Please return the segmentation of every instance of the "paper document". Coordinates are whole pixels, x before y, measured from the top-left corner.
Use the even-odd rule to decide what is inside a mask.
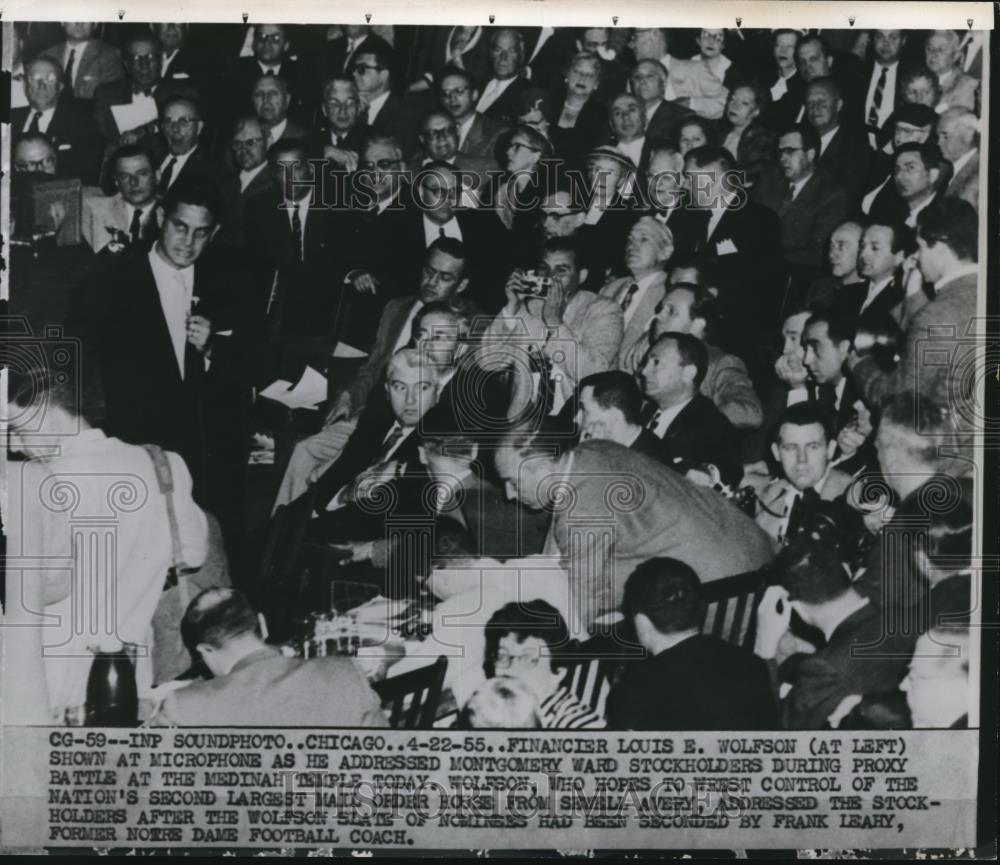
[[[290,382],[280,379],[275,381],[259,392],[259,396],[276,401],[292,409],[315,409],[327,398],[327,379],[312,367],[307,366],[300,380],[293,386]]]

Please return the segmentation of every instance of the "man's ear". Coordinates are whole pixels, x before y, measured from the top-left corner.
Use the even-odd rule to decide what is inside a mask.
[[[771,444],[771,452],[775,460],[780,464],[780,450],[778,445],[776,442]],[[831,444],[836,444],[836,441]]]
[[[645,613],[639,612],[634,615],[635,631],[641,643],[651,631],[655,630],[651,621]]]
[[[219,231],[221,227],[221,223],[217,223],[209,235],[208,242],[211,242],[215,237]]]
[[[692,321],[690,334],[696,337],[700,340],[704,341],[704,336],[707,323],[705,319],[697,318]]]
[[[828,459],[832,459],[836,450],[838,443],[836,439],[832,439],[832,440],[828,442],[827,449],[827,453]]]
[[[578,285],[586,282],[589,274],[588,268],[581,268],[579,271]]]
[[[155,215],[157,226],[162,229],[165,219],[165,211],[162,205],[157,205],[155,209]]]
[[[427,454],[425,449],[423,445],[418,445],[418,453],[420,462],[425,466],[428,464]]]
[[[460,282],[455,294],[460,294],[464,292],[468,287],[470,278],[466,277]]]
[[[199,139],[204,129],[204,123],[203,119],[198,121],[197,134]]]
[[[931,185],[936,188],[941,175],[940,169],[931,169],[929,173],[931,180]]]

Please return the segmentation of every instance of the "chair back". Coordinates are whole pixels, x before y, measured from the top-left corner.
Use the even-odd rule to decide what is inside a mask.
[[[433,725],[440,701],[448,660],[446,656],[440,656],[433,664],[374,683],[373,687],[382,701],[383,706],[389,713],[389,723],[395,729],[430,729]]]
[[[703,585],[703,593],[707,602],[706,616],[701,629],[702,634],[711,635],[737,646],[751,648],[755,635],[755,610],[765,587],[765,571],[758,570],[713,581]]]

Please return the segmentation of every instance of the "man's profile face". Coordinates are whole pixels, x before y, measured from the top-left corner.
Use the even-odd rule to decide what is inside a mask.
[[[119,159],[115,168],[115,180],[116,186],[125,201],[136,207],[142,207],[152,202],[155,196],[156,175],[154,169],[147,156],[142,155]]]
[[[290,98],[287,90],[276,76],[268,75],[259,79],[254,87],[252,98],[255,113],[260,120],[269,126],[276,125],[286,118],[290,102]]]
[[[397,421],[407,427],[415,426],[434,404],[437,394],[435,367],[427,361],[413,366],[406,363],[390,363],[386,385],[392,410]]]
[[[325,93],[321,109],[331,128],[339,134],[346,134],[353,128],[359,113],[360,104],[357,87],[353,83],[346,81],[333,81]]]
[[[787,76],[796,64],[795,55],[799,37],[796,33],[782,33],[775,38],[773,49],[773,57],[780,71]]]
[[[900,689],[905,693],[912,720],[912,725],[914,729],[948,727],[957,719],[968,712],[969,692],[968,657],[963,655],[963,641],[957,641],[955,647],[948,645],[947,635],[943,636],[941,643],[935,641],[933,632],[921,636],[917,641],[907,675],[900,684]]]
[[[694,302],[695,296],[690,289],[679,287],[674,287],[664,296],[662,310],[658,317],[660,331],[668,332],[690,333],[694,322],[691,315],[691,307]]]
[[[36,172],[55,176],[57,168],[57,161],[56,152],[49,143],[38,141],[21,141],[16,145],[14,155],[14,169],[19,173]]]
[[[630,94],[622,94],[616,98],[612,104],[611,113],[611,124],[614,132],[620,141],[631,141],[641,136],[644,132],[645,120],[645,115],[637,99]]]
[[[232,150],[235,162],[242,171],[249,171],[263,164],[266,160],[267,142],[266,134],[257,120],[243,123],[234,135],[232,143]]]
[[[464,263],[459,259],[454,258],[441,250],[435,249],[430,253],[422,271],[419,292],[419,299],[426,304],[438,301],[449,301],[465,288],[466,282],[463,276]]]
[[[203,125],[202,121],[192,105],[186,102],[176,102],[167,106],[161,118],[161,126],[171,154],[176,155],[181,155],[193,150],[197,144]]]
[[[894,124],[893,133],[893,145],[894,149],[911,142],[920,143],[926,142],[930,135],[931,126],[918,126],[902,121],[898,121]]]
[[[520,457],[511,447],[500,447],[497,452],[495,459],[497,471],[504,484],[507,499],[519,502],[530,509],[539,511],[544,509],[547,503],[543,498],[546,478],[551,478],[554,467],[551,460],[542,456]]]
[[[581,390],[577,418],[581,440],[606,438],[608,428],[609,415],[612,410],[603,408],[595,401],[593,387],[587,386]]]
[[[159,82],[161,70],[161,56],[157,44],[152,40],[134,40],[126,46],[123,59],[129,76],[135,87],[141,90],[150,90]]]
[[[463,76],[451,75],[445,77],[442,82],[440,92],[441,103],[444,108],[456,121],[463,120],[475,111],[474,107],[478,99],[478,92]]]
[[[215,221],[210,211],[206,208],[181,202],[171,213],[162,213],[160,246],[165,257],[175,268],[182,269],[194,264],[215,232],[216,228]]]
[[[815,487],[825,474],[829,463],[831,447],[822,425],[818,423],[803,425],[786,423],[781,425],[776,443],[772,446],[775,458],[780,462],[784,475],[793,486],[800,491]]]
[[[521,50],[517,37],[513,31],[503,31],[495,36],[490,47],[490,59],[494,77],[503,80],[516,76],[520,71],[522,61]]]
[[[875,57],[879,63],[887,65],[894,63],[899,59],[904,40],[902,30],[875,30],[872,36],[872,44]]]
[[[682,366],[680,353],[674,340],[666,339],[649,350],[640,374],[640,379],[645,395],[654,401],[668,403],[685,396],[693,390],[693,382],[692,367]]]
[[[796,131],[787,133],[780,138],[778,144],[779,166],[785,178],[790,181],[796,182],[808,176],[812,171],[813,167],[814,151],[807,150],[803,147],[802,134]]]
[[[974,134],[961,127],[961,121],[953,117],[944,117],[939,120],[936,137],[939,148],[946,159],[953,163],[970,150],[974,142]]]
[[[253,42],[253,51],[256,59],[263,63],[272,65],[280,63],[283,59],[289,43],[282,27],[278,25],[265,24],[256,26]]]
[[[832,341],[828,333],[828,326],[826,322],[816,322],[806,327],[802,341],[805,352],[803,363],[813,379],[819,384],[836,384],[843,376],[843,366],[849,347],[846,341],[838,345]]]
[[[649,179],[649,192],[652,203],[656,209],[664,211],[671,209],[679,204],[683,195],[683,159],[680,154],[661,151],[655,154],[650,160],[647,172]]]
[[[858,256],[858,272],[860,276],[875,281],[880,281],[891,275],[903,258],[902,251],[893,251],[893,230],[890,226],[872,225],[865,229],[861,239]]]
[[[52,61],[42,57],[31,62],[25,70],[24,87],[26,97],[31,107],[39,111],[45,111],[57,104],[62,89],[61,78],[61,69]]]
[[[421,142],[428,157],[436,160],[449,161],[456,156],[458,149],[458,133],[454,122],[449,115],[433,114],[425,122],[421,136]]]
[[[796,51],[796,64],[800,75],[804,81],[808,82],[815,78],[829,76],[832,70],[832,65],[824,53],[821,44],[815,40],[798,44]]]
[[[836,126],[839,121],[839,115],[842,103],[831,88],[824,85],[817,85],[808,87],[805,101],[806,107],[806,115],[810,123],[819,133],[823,134]]]
[[[906,201],[916,201],[930,194],[938,173],[936,170],[932,172],[926,167],[920,154],[916,152],[904,152],[895,157],[893,177],[898,194]]]
[[[930,282],[936,282],[945,275],[948,247],[940,242],[929,244],[923,237],[918,234],[917,239],[918,263],[924,279]]]
[[[832,276],[839,278],[847,276],[853,272],[857,266],[858,252],[861,232],[858,226],[852,224],[838,227],[831,236],[828,252],[828,258]]]

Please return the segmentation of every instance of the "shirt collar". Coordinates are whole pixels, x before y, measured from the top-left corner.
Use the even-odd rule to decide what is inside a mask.
[[[961,169],[974,157],[978,155],[978,147],[974,147],[957,159],[953,164],[953,177],[958,174]]]
[[[249,170],[241,170],[240,175],[241,183],[245,181],[244,186],[253,180],[266,166],[267,162],[265,161],[256,167]]]
[[[278,141],[283,136],[288,124],[288,119],[286,117],[268,130],[268,138],[272,143]]]
[[[960,266],[946,276],[941,278],[934,284],[935,290],[939,290],[943,288],[962,277],[969,275],[976,275],[978,278],[979,270],[979,264],[975,262],[971,262]]]
[[[372,100],[369,104],[367,115],[369,125],[377,115],[387,100],[390,94],[390,90]]]
[[[279,75],[281,70],[281,63],[270,65],[257,61],[258,66],[262,75],[266,75],[269,71],[276,75]]]
[[[188,290],[193,289],[194,271],[194,265],[179,269],[175,268],[164,260],[157,251],[157,244],[148,252],[148,258],[155,277],[158,276],[162,279],[172,280],[181,284]]]
[[[60,455],[68,455],[73,453],[93,450],[95,447],[104,445],[109,439],[100,428],[86,428],[76,434],[68,437],[59,444]]]

